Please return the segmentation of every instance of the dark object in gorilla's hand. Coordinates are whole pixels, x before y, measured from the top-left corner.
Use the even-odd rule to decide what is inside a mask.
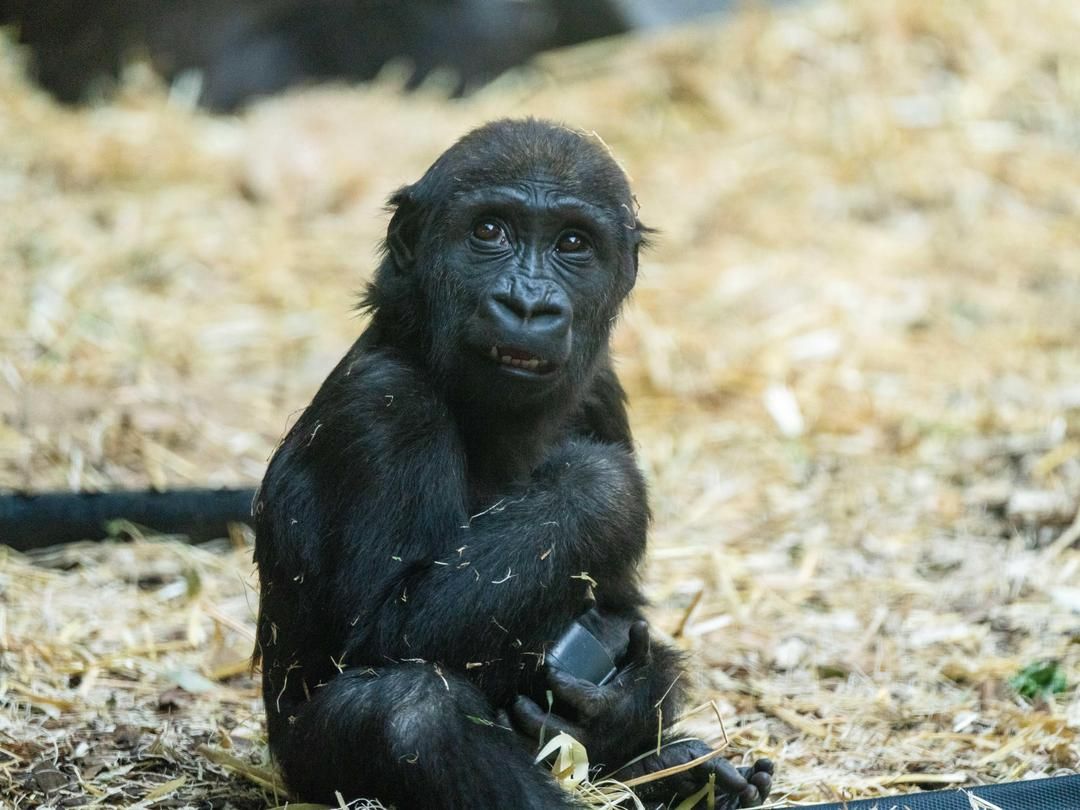
[[[584,681],[597,685],[603,685],[610,681],[617,673],[614,656],[585,626],[580,620],[575,620],[546,654],[546,664]]]
[[[261,591],[258,633],[270,748],[297,798],[326,802],[372,795],[403,808],[571,808],[579,805],[533,762],[536,732],[545,726],[572,728],[586,745],[593,765],[609,773],[656,746],[657,735],[677,718],[683,701],[680,655],[649,638],[636,571],[645,549],[648,512],[644,482],[634,458],[623,393],[609,358],[609,332],[634,281],[644,235],[626,179],[599,140],[557,125],[532,120],[495,122],[467,135],[437,160],[420,181],[395,193],[382,263],[365,298],[371,321],[275,452],[255,503],[256,551]],[[598,682],[543,663],[578,620],[615,662],[615,676]],[[700,785],[713,774],[735,807],[757,805],[768,793],[769,779],[719,762],[681,781]],[[538,708],[549,689],[557,700],[550,715]],[[573,635],[563,648],[574,668]],[[671,784],[667,798],[683,794],[683,784]]]

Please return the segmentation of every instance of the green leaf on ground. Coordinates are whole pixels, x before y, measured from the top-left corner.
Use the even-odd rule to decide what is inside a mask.
[[[1054,660],[1045,660],[1030,664],[1009,680],[1009,684],[1021,695],[1027,698],[1032,699],[1041,695],[1058,694],[1064,692],[1067,687],[1065,674],[1058,661]]]

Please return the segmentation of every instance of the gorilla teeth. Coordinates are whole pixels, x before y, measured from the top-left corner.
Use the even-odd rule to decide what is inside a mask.
[[[541,358],[531,356],[526,359],[515,357],[509,354],[501,354],[498,346],[492,346],[488,356],[504,365],[525,369],[531,371],[535,371],[539,370],[546,371],[550,366],[549,362]],[[519,350],[514,350],[519,354],[524,353]]]

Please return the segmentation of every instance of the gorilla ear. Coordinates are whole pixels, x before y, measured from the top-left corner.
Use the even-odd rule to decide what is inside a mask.
[[[648,249],[652,243],[651,235],[657,232],[656,230],[645,225],[639,220],[635,218],[634,232],[633,237],[633,274],[635,281],[638,270],[638,266],[639,252],[643,249]]]
[[[652,235],[657,233],[657,230],[642,223],[639,219],[635,218],[633,229],[634,233],[635,249],[640,248],[649,248],[652,243]]]
[[[385,245],[385,249],[399,270],[405,270],[411,266],[415,257],[415,249],[419,232],[419,209],[412,186],[404,186],[390,197],[388,205],[394,212],[388,227]]]

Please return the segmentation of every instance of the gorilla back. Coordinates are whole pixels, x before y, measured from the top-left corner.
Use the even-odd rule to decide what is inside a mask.
[[[648,521],[645,486],[634,459],[622,388],[612,370],[608,346],[611,327],[635,279],[644,234],[627,181],[599,140],[548,122],[498,121],[468,134],[441,156],[418,182],[395,193],[383,258],[364,300],[371,323],[324,383],[272,458],[255,505],[256,551],[261,590],[258,643],[271,749],[293,793],[308,801],[375,796],[404,808],[545,808],[577,806],[532,759],[542,727],[569,730],[587,745],[592,763],[610,772],[656,744],[659,702],[665,724],[677,717],[679,656],[648,638],[637,577]],[[587,683],[543,661],[546,652],[588,607],[592,631],[612,652],[619,674],[603,686]],[[768,791],[766,766],[741,774],[721,760],[694,770],[694,784],[668,786],[664,799],[697,786],[713,772],[736,803],[757,803]],[[667,748],[654,767],[698,756],[700,745]],[[536,704],[550,688],[558,701],[552,715]]]

